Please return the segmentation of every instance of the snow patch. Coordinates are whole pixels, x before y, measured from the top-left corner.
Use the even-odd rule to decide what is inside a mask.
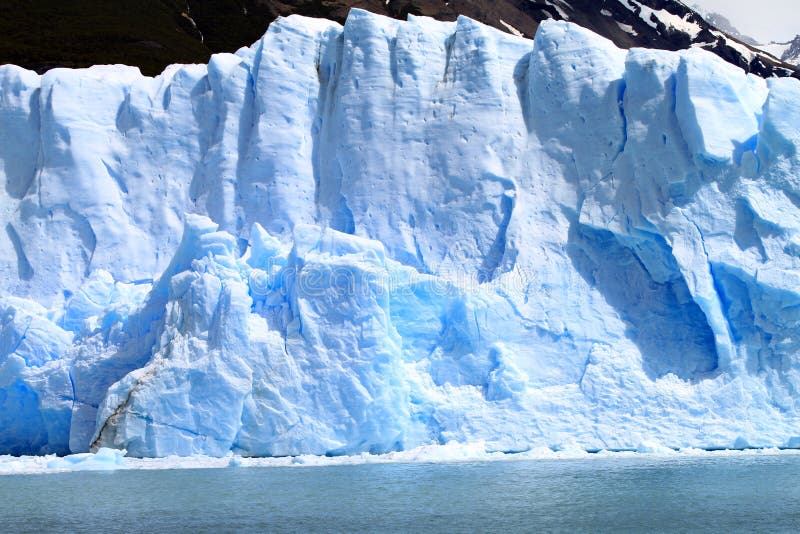
[[[545,4],[549,5],[555,9],[562,20],[569,20],[569,16],[565,10],[565,9],[571,9],[571,7],[568,3],[563,0],[545,0]]]
[[[644,22],[655,29],[660,21],[668,28],[688,34],[694,40],[703,29],[697,24],[679,16],[675,15],[664,9],[658,10],[654,9],[635,0],[627,0],[628,4],[625,6],[632,10],[634,5],[640,9],[639,16]],[[621,0],[624,6],[625,1]]]
[[[618,27],[627,33],[628,33],[633,36],[637,36],[638,34],[632,25],[624,24],[620,22],[617,22]]]
[[[514,35],[520,37],[524,37],[524,34],[519,30],[507,23],[501,19],[500,24],[504,26],[510,32]]]

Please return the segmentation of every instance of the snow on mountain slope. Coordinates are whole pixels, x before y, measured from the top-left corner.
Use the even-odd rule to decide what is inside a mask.
[[[793,40],[785,43],[778,43],[774,42],[764,45],[758,45],[758,48],[789,64],[796,65],[800,65],[800,35]]]
[[[727,17],[719,13],[713,12],[707,12],[697,5],[691,5],[692,9],[698,13],[710,24],[714,26],[718,29],[735,38],[745,44],[758,47],[758,41],[751,37],[740,32]]]
[[[762,77],[785,76],[797,76],[796,70],[792,65],[778,61],[773,56],[764,53],[735,32],[728,31],[725,21],[711,15],[702,15],[679,0],[570,0],[557,2],[533,3],[545,17],[574,22],[612,40],[616,45],[624,48],[643,47],[677,51],[692,47],[701,48],[712,52],[730,63]]]
[[[0,174],[3,180],[0,247],[0,453],[78,452],[101,447],[125,448],[135,456],[238,453],[246,455],[340,454],[399,450],[435,442],[485,442],[490,450],[525,450],[535,446],[626,449],[654,440],[670,447],[796,446],[798,442],[800,222],[798,168],[800,81],[757,79],[705,51],[622,50],[587,30],[566,22],[544,22],[532,43],[463,18],[448,24],[412,16],[404,23],[354,9],[345,25],[294,16],[278,20],[255,46],[213,57],[209,65],[175,66],[153,79],[124,66],[51,71],[42,76],[9,65],[0,68]]]

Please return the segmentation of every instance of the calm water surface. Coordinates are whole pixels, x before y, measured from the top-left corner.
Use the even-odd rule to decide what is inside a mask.
[[[750,457],[661,460],[649,458],[596,458],[586,460],[445,464],[376,465],[288,468],[246,468],[78,473],[0,477],[0,531],[5,532],[102,532],[336,531],[345,532],[445,531],[450,532],[499,531],[712,531],[717,532],[752,531],[787,532],[800,531],[800,456],[754,456]]]

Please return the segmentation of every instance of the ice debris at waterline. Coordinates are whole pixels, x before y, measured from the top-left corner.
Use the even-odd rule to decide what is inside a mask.
[[[101,447],[96,453],[81,453],[60,457],[55,455],[39,456],[20,456],[0,455],[0,475],[55,473],[81,471],[113,471],[130,468],[128,461],[125,457],[126,451]]]
[[[622,50],[577,25],[545,21],[532,44],[462,17],[453,24],[413,16],[403,23],[354,9],[345,25],[295,16],[275,21],[261,41],[234,54],[215,54],[208,65],[173,66],[154,79],[122,66],[51,70],[42,76],[13,66],[0,67],[0,175],[3,179],[0,244],[0,453],[20,454],[75,453],[106,447],[127,449],[129,456],[358,454],[407,450],[427,443],[485,443],[489,451],[519,451],[570,443],[587,450],[632,449],[652,439],[668,447],[800,447],[800,81],[751,77],[705,51]]]
[[[121,450],[106,448],[101,448],[95,453],[80,453],[53,459],[47,463],[47,469],[53,471],[103,471],[125,469],[128,467],[124,458],[125,454],[125,450]],[[0,467],[4,463],[0,461]]]
[[[142,470],[195,469],[297,467],[316,467],[388,464],[541,461],[555,460],[566,461],[601,459],[634,459],[638,461],[689,461],[722,458],[751,458],[800,455],[799,450],[774,448],[760,449],[707,451],[693,448],[674,450],[655,443],[640,444],[636,451],[611,451],[603,450],[590,453],[576,446],[555,450],[545,447],[538,447],[524,452],[506,453],[486,450],[486,444],[480,442],[462,443],[452,442],[443,445],[426,445],[407,450],[378,454],[363,453],[349,456],[323,456],[305,455],[289,457],[244,457],[231,453],[223,457],[213,457],[201,455],[183,456],[175,455],[157,458],[134,458],[124,457],[125,451],[102,448],[96,453],[82,453],[59,458],[54,455],[42,456],[0,456],[0,475],[42,474],[81,471],[113,471],[125,469]]]

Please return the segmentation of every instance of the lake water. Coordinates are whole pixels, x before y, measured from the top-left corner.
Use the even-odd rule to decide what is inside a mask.
[[[0,481],[0,530],[4,532],[81,531],[125,532],[312,531],[362,532],[427,531],[467,532],[482,531],[750,531],[788,532],[800,530],[800,455],[754,455],[738,457],[661,459],[649,457],[435,464],[350,465],[346,466],[151,470],[1,476]]]

